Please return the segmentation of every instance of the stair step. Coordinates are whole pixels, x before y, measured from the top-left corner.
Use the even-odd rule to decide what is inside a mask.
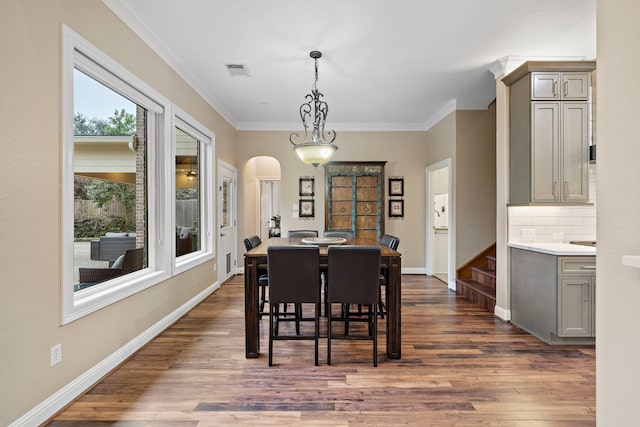
[[[472,275],[471,279],[475,281],[479,282],[485,285],[489,286],[495,290],[496,282],[496,274],[495,270],[487,269],[489,268],[471,267]]]
[[[494,270],[495,272],[496,266],[496,257],[494,256],[487,256],[487,266],[490,270]]]
[[[496,302],[495,289],[476,281],[467,279],[457,279],[456,293],[464,297],[479,306],[493,313],[495,308]]]

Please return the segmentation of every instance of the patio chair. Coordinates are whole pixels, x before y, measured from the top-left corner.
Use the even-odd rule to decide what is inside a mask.
[[[81,284],[92,283],[97,283],[112,279],[141,269],[143,268],[144,260],[144,255],[143,248],[139,248],[135,249],[129,249],[115,261],[111,267],[107,268],[79,268],[79,281]]]

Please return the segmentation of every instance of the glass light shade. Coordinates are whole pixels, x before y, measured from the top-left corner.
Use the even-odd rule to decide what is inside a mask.
[[[294,149],[299,157],[304,163],[313,165],[315,167],[327,163],[331,158],[337,149],[338,148],[335,144],[321,143],[304,143],[302,144],[297,144]]]

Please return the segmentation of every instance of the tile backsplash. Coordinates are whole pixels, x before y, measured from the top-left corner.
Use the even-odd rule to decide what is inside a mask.
[[[566,242],[574,240],[596,240],[596,196],[595,192],[596,184],[596,178],[595,165],[589,165],[589,201],[593,205],[563,206],[516,206],[508,208],[509,234],[509,242],[517,243],[530,242]]]

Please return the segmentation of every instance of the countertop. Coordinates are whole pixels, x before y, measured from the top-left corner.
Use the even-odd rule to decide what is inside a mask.
[[[563,256],[596,256],[596,247],[587,246],[565,243],[542,243],[528,242],[526,243],[509,243],[508,247],[518,248],[552,255]]]

